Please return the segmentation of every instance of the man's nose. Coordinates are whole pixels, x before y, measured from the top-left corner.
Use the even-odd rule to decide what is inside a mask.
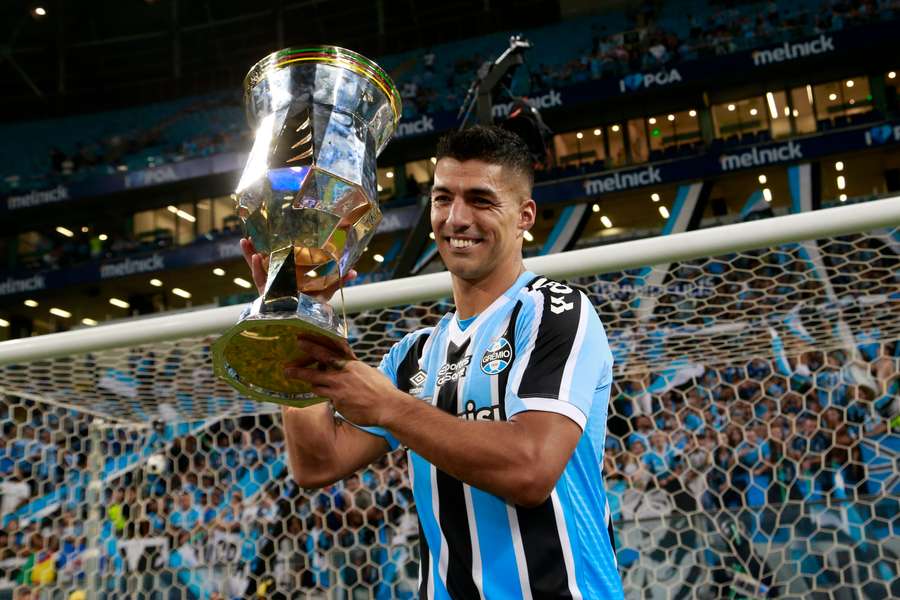
[[[448,216],[446,222],[447,225],[455,229],[464,228],[471,224],[471,212],[470,208],[465,200],[461,198],[454,198],[449,208]]]

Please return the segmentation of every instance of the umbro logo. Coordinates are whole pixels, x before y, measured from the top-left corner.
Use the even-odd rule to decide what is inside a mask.
[[[414,374],[409,378],[410,387],[409,394],[416,395],[420,393],[427,378],[427,373],[420,369]]]

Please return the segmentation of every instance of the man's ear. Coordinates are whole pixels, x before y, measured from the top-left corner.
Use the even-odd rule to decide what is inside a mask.
[[[525,231],[531,229],[534,225],[536,218],[536,203],[531,197],[522,202],[520,209],[520,214],[518,226],[520,230]]]

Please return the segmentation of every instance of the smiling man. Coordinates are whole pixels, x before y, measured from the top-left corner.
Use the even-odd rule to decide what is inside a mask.
[[[515,135],[496,127],[475,127],[443,137],[439,145],[431,202],[431,223],[440,254],[452,277],[456,312],[445,315],[436,326],[410,333],[390,350],[377,370],[356,359],[348,347],[329,348],[304,340],[309,359],[286,366],[286,374],[312,383],[316,392],[330,399],[337,413],[328,405],[283,410],[288,451],[294,477],[305,487],[318,487],[342,479],[392,449],[406,447],[421,533],[421,599],[526,598],[622,598],[622,590],[615,559],[609,513],[601,472],[613,359],[596,311],[582,292],[526,271],[522,261],[523,234],[534,224],[536,207],[531,195],[533,172],[528,147]],[[258,272],[262,261],[247,259]]]

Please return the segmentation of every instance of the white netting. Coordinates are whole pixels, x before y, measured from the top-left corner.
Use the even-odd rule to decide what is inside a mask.
[[[620,565],[629,598],[757,597],[898,598],[900,456],[900,230],[892,228],[577,279],[599,310],[617,359],[604,470],[616,520]],[[416,524],[403,453],[392,454],[348,481],[311,493],[292,484],[284,463],[280,422],[274,407],[244,400],[211,375],[208,336],[102,351],[0,368],[4,430],[0,439],[4,539],[0,539],[0,580],[17,581],[52,595],[92,585],[119,597],[206,598],[254,595],[289,598],[340,591],[348,597],[412,598],[416,583]],[[352,314],[352,345],[362,359],[374,364],[404,333],[435,322],[451,307],[447,299]],[[92,447],[102,459],[100,497],[91,500],[87,484]],[[99,560],[82,553],[98,539]],[[83,579],[84,570],[102,575],[98,581]],[[54,568],[33,566],[52,556]],[[86,508],[98,504],[104,509],[99,517]],[[98,527],[98,538],[85,537],[89,527]],[[109,418],[101,428],[94,414]]]

